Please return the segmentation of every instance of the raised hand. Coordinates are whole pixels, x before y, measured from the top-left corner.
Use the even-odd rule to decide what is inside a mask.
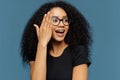
[[[47,45],[51,38],[52,32],[52,28],[51,30],[52,25],[51,18],[52,15],[49,11],[48,13],[44,15],[42,22],[39,29],[39,26],[36,24],[34,24],[35,29],[36,27],[37,38],[38,36],[38,41],[41,45],[46,46],[47,46]]]

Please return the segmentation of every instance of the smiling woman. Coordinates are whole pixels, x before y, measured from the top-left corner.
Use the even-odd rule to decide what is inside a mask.
[[[89,49],[91,41],[91,38],[89,30],[90,28],[88,23],[80,12],[74,7],[70,4],[66,2],[60,1],[53,1],[55,2],[51,2],[43,4],[35,13],[31,18],[25,28],[22,39],[21,44],[21,52],[23,59],[23,61],[29,63],[30,65],[30,72],[31,80],[87,80],[88,74],[88,66],[90,65],[89,54]]]

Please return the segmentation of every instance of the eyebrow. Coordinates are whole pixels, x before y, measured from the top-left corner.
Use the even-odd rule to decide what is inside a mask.
[[[69,18],[67,16],[63,16],[62,18]],[[58,16],[53,16],[51,17],[55,17],[60,18]]]

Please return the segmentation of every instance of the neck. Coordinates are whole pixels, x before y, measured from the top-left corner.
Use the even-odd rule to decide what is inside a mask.
[[[64,42],[65,41],[59,42],[55,42],[55,40],[52,44],[52,49],[53,53],[54,53],[58,54],[56,53],[60,54],[57,52],[59,52],[65,49],[65,48],[69,45]]]

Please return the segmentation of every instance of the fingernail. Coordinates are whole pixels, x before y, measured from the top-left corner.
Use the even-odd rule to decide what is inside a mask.
[[[44,18],[46,15],[47,14],[44,14]]]
[[[37,25],[35,24],[32,25],[35,27],[37,27]]]
[[[35,27],[35,24],[32,25]]]
[[[36,26],[34,23],[33,26]]]
[[[47,13],[50,14],[50,12]]]

